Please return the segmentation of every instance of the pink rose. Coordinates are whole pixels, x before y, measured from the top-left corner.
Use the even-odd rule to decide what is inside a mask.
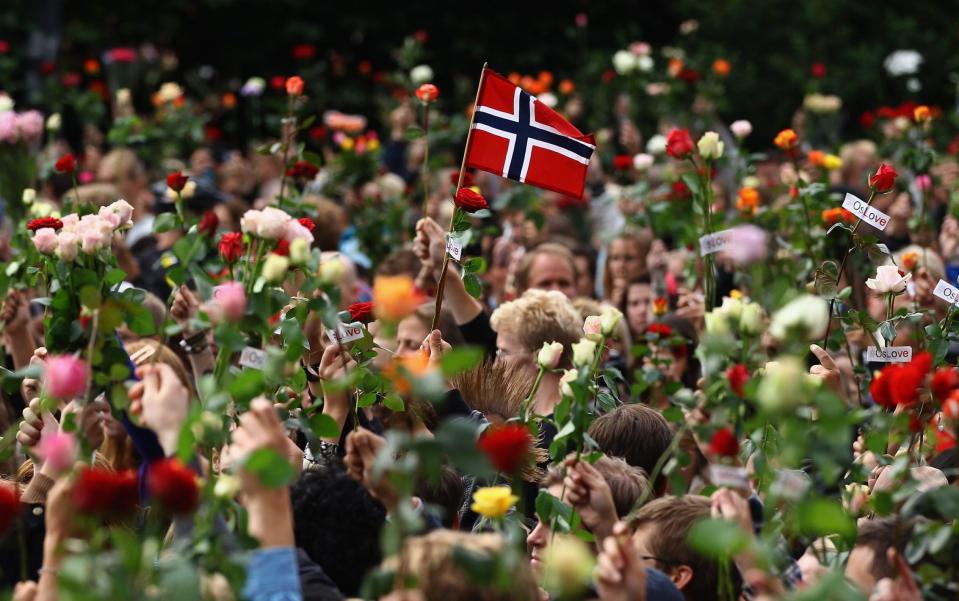
[[[130,223],[133,215],[134,209],[125,199],[119,199],[111,204],[108,208],[119,217],[119,227],[122,227]]]
[[[73,213],[61,217],[61,221],[63,225],[61,232],[74,232],[79,222],[79,218],[77,214]]]
[[[764,230],[751,224],[746,224],[731,228],[728,232],[728,242],[721,252],[722,256],[731,260],[737,265],[749,265],[764,260],[768,252],[768,236]]]
[[[28,143],[33,143],[39,140],[42,135],[44,128],[44,117],[37,111],[32,110],[17,114],[17,127],[22,138]]]
[[[19,131],[17,125],[17,120],[16,113],[12,111],[0,112],[0,142],[13,144],[19,140]]]
[[[51,228],[41,228],[34,233],[32,240],[36,248],[40,253],[48,255],[53,254],[57,248],[58,244],[58,239],[56,231]]]
[[[44,392],[51,398],[65,401],[69,401],[85,393],[90,376],[90,369],[84,360],[72,355],[54,355],[47,358],[44,365],[43,376]]]
[[[257,235],[257,230],[262,216],[262,212],[258,210],[248,210],[241,218],[241,231],[253,235]]]
[[[62,261],[71,262],[76,259],[78,252],[79,238],[73,231],[61,231],[58,236],[58,253]]]
[[[257,225],[256,235],[262,238],[272,240],[278,240],[284,237],[287,229],[288,222],[292,220],[290,216],[282,210],[271,207],[267,207],[261,213],[260,219]]]
[[[314,238],[312,232],[297,220],[291,218],[286,225],[285,240],[291,243],[295,240],[300,239],[304,239],[308,244],[312,245]]]
[[[923,174],[915,177],[915,185],[918,191],[923,192],[930,190],[932,186],[932,181],[929,175]]]
[[[116,229],[120,224],[120,215],[112,211],[110,207],[100,207],[98,214],[98,217],[110,226],[110,229]]]
[[[77,459],[77,447],[76,440],[73,434],[64,432],[58,432],[56,433],[42,436],[37,449],[37,453],[41,459],[56,471],[65,471],[71,468]]]
[[[81,250],[86,254],[94,254],[106,246],[103,232],[95,228],[91,228],[84,231],[80,234],[81,246]]]
[[[597,315],[586,317],[583,327],[583,330],[586,338],[595,341],[601,340],[602,336],[601,317]]]
[[[213,301],[220,306],[226,319],[232,321],[239,321],[243,316],[245,312],[247,304],[247,299],[243,285],[237,282],[231,281],[215,287],[213,291]]]

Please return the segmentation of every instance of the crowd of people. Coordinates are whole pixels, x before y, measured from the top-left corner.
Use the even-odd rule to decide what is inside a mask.
[[[423,116],[436,99],[435,86],[391,102],[383,136],[366,129],[366,120],[328,111],[319,152],[305,151],[307,105],[303,79],[290,77],[281,91],[290,101],[275,139],[237,149],[215,140],[158,162],[86,123],[82,142],[33,131],[26,145],[41,175],[7,204],[2,233],[4,385],[0,419],[0,573],[14,600],[183,598],[268,600],[370,598],[398,600],[500,599],[705,600],[820,598],[889,600],[946,599],[959,595],[955,429],[959,419],[959,375],[951,288],[959,274],[958,161],[929,132],[950,127],[946,114],[922,104],[890,109],[869,137],[817,148],[806,135],[807,109],[758,155],[745,152],[749,122],[722,123],[711,108],[696,115],[695,135],[665,114],[655,131],[643,132],[629,116],[629,97],[617,99],[617,124],[598,132],[583,200],[532,188],[429,155],[436,136]],[[151,112],[182,111],[183,90],[164,87]],[[137,114],[131,95],[120,90],[109,103],[119,120]],[[556,111],[581,123],[582,101],[572,90]],[[4,95],[0,126],[24,118]],[[718,253],[704,252],[703,235],[723,235]],[[844,209],[849,194],[869,207],[860,214]],[[451,260],[450,233],[463,245]]]

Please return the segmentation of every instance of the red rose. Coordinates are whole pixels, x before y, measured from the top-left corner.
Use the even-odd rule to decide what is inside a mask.
[[[314,126],[309,129],[309,134],[310,138],[316,141],[320,141],[326,138],[327,132],[326,128],[322,126]]]
[[[680,129],[674,128],[668,133],[667,140],[666,151],[669,156],[678,159],[684,159],[691,155],[694,149],[694,143],[687,129]]]
[[[739,443],[733,432],[727,427],[723,427],[716,431],[713,435],[710,442],[709,447],[712,454],[723,457],[734,457],[738,455],[739,451]]]
[[[750,377],[750,373],[744,364],[735,364],[727,370],[726,374],[727,380],[731,388],[737,395],[741,397],[745,396],[744,388]]]
[[[9,52],[11,47],[10,43],[6,40],[0,40],[0,54],[5,54]]]
[[[873,112],[869,111],[864,111],[860,116],[859,121],[860,125],[865,129],[871,128],[875,125],[876,117]]]
[[[670,326],[666,324],[660,323],[654,323],[647,326],[646,332],[650,334],[655,334],[662,338],[667,338],[672,336],[672,330]]]
[[[506,474],[513,474],[528,462],[533,445],[533,439],[528,428],[524,425],[516,422],[501,424],[495,424],[489,427],[480,437],[477,444],[480,451],[484,453],[496,470]]]
[[[823,78],[826,74],[826,66],[822,63],[818,62],[812,64],[810,68],[810,76],[817,78]]]
[[[189,178],[180,171],[175,171],[168,174],[166,178],[166,182],[168,187],[175,192],[181,192],[185,186]]]
[[[959,370],[951,366],[937,369],[934,373],[930,384],[930,388],[936,398],[941,404],[955,389],[959,388]]]
[[[374,320],[373,311],[373,302],[359,302],[349,305],[348,309],[352,321],[367,324]]]
[[[473,213],[480,210],[489,208],[487,202],[483,196],[468,188],[461,188],[455,193],[454,202],[457,207],[468,213]]]
[[[18,492],[14,484],[0,483],[0,534],[4,533],[7,529],[17,517],[21,509]]]
[[[199,493],[196,474],[176,459],[162,459],[151,463],[147,476],[147,488],[151,497],[156,500],[163,509],[172,514],[187,514],[195,511],[199,503]]]
[[[311,164],[305,161],[297,161],[294,165],[287,170],[286,174],[288,177],[312,179],[318,172],[318,168]]]
[[[66,72],[61,77],[61,85],[69,88],[79,86],[82,82],[82,78],[80,74],[75,72]]]
[[[896,405],[891,396],[889,383],[894,376],[893,371],[899,367],[896,365],[889,365],[875,376],[870,384],[870,393],[875,403],[889,410],[894,410]]]
[[[106,52],[106,57],[107,62],[118,63],[129,63],[137,60],[137,52],[133,48],[121,47],[111,49]]]
[[[917,354],[912,361],[906,364],[895,364],[885,367],[875,381],[871,384],[870,389],[875,401],[888,409],[895,409],[899,404],[907,408],[918,402],[920,389],[931,368],[932,358],[928,352]]]
[[[44,217],[31,220],[26,226],[29,231],[34,231],[45,228],[51,228],[58,231],[64,226],[60,219],[52,217]]]
[[[277,90],[281,90],[285,87],[286,78],[281,75],[275,75],[270,80],[270,84],[273,89]]]
[[[896,180],[897,174],[893,167],[883,163],[879,167],[876,173],[870,176],[868,180],[870,188],[874,189],[876,193],[884,193],[892,190]]]
[[[472,173],[465,171],[462,186],[464,188],[471,188],[475,185],[474,181],[474,177]],[[452,171],[449,176],[450,182],[454,187],[457,186],[459,178],[459,173],[455,171]]]
[[[292,76],[286,80],[285,87],[288,95],[293,96],[298,96],[303,94],[305,83],[301,77],[297,76]]]
[[[627,155],[616,155],[613,160],[613,166],[615,170],[622,171],[626,171],[631,169],[633,165],[633,160],[631,156]]]
[[[432,103],[436,101],[439,95],[439,90],[434,84],[428,83],[424,83],[416,90],[415,94],[417,99],[424,105]]]
[[[129,470],[117,473],[102,469],[86,467],[79,471],[72,495],[73,504],[78,511],[88,514],[129,514],[136,508],[138,501],[138,480],[136,472]]]
[[[277,243],[276,247],[273,249],[272,253],[281,256],[289,256],[289,250],[290,242],[284,239],[280,239]]]
[[[935,425],[933,420],[933,423],[936,443],[935,450],[937,454],[955,448],[957,444],[956,436],[948,430],[940,430]]]
[[[54,165],[55,170],[59,173],[66,173],[73,174],[76,169],[76,162],[74,156],[68,153],[59,158]]]
[[[304,227],[312,233],[316,226],[314,221],[308,217],[303,217],[298,219],[298,222]]]
[[[243,235],[239,232],[229,232],[222,235],[218,248],[220,256],[224,262],[231,264],[235,263],[242,256],[243,250]]]
[[[211,210],[207,210],[202,214],[197,227],[199,233],[211,238],[214,236],[219,225],[219,219],[215,212]]]
[[[682,200],[690,198],[692,194],[690,188],[682,180],[678,180],[672,183],[671,188],[670,197],[674,200]]]
[[[959,390],[955,390],[942,402],[942,415],[947,420],[959,420]]]
[[[306,60],[314,58],[316,55],[316,47],[311,44],[296,44],[291,50],[291,56],[296,59],[301,60]]]

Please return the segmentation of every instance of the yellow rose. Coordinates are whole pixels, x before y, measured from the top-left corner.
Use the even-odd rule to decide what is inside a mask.
[[[474,491],[471,509],[477,513],[487,518],[492,519],[503,517],[515,504],[519,499],[517,496],[512,494],[512,489],[508,486],[494,486],[490,487],[483,487]]]
[[[285,278],[290,262],[287,257],[270,253],[263,265],[262,275],[267,282],[275,283],[281,281]]]
[[[841,167],[842,165],[842,161],[840,157],[836,155],[832,154],[828,154],[823,157],[822,162],[822,167],[829,171],[832,171]]]

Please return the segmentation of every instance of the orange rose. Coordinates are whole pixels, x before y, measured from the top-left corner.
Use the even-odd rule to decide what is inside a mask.
[[[292,76],[287,79],[284,85],[289,96],[298,96],[303,94],[305,83],[301,77],[297,76]]]
[[[719,58],[714,61],[712,65],[712,69],[715,74],[720,77],[724,77],[728,76],[731,71],[731,64],[726,59]]]
[[[918,253],[910,251],[911,252],[904,253],[901,258],[901,262],[903,267],[908,270],[911,271],[915,270],[918,265],[919,259]]]
[[[401,395],[406,396],[412,391],[412,378],[418,379],[430,371],[429,358],[425,352],[421,350],[403,357],[395,357],[383,368],[383,376],[392,383],[395,390]]]
[[[816,150],[812,150],[807,154],[807,158],[810,164],[817,167],[821,167],[823,165],[826,154],[822,151]]]
[[[926,105],[920,105],[915,108],[913,113],[914,119],[917,123],[925,123],[931,120],[932,116],[930,108]]]
[[[683,61],[676,58],[670,59],[667,67],[667,71],[669,75],[675,78],[683,71],[684,65]]]
[[[378,319],[396,323],[413,313],[424,300],[423,294],[417,290],[411,277],[404,275],[397,276],[380,276],[375,278],[373,289],[373,301],[376,315]]]
[[[736,205],[738,210],[745,215],[755,215],[760,203],[760,196],[759,192],[756,188],[748,187],[744,187],[739,190]]]
[[[576,88],[575,85],[570,79],[565,79],[560,82],[559,86],[559,90],[561,94],[568,95],[574,93]]]
[[[777,134],[774,140],[774,144],[781,149],[785,151],[791,150],[797,146],[798,142],[798,137],[795,131],[791,129],[784,129]]]

